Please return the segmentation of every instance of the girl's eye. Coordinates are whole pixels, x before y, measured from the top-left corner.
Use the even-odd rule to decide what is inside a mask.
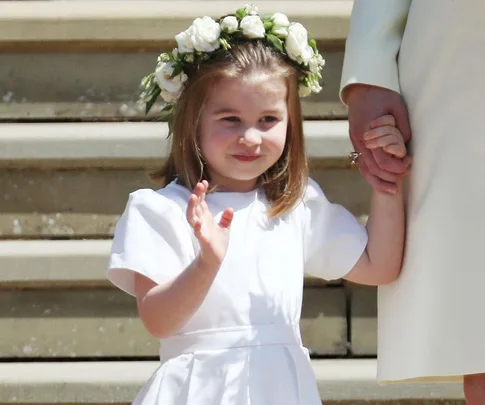
[[[228,117],[224,117],[223,120],[228,122],[235,123],[239,123],[240,121],[240,119],[238,117],[234,116],[230,116]]]
[[[272,123],[278,120],[276,117],[272,116],[266,116],[261,119],[261,121],[264,123]]]

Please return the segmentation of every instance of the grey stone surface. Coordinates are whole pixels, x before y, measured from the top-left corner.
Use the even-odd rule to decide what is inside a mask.
[[[105,238],[112,235],[119,216],[114,214],[100,215],[93,214],[63,213],[41,214],[29,213],[15,214],[0,214],[0,237],[8,239],[62,237],[77,238],[81,237],[98,238]]]
[[[54,116],[94,118],[98,117],[111,118],[116,117],[145,118],[143,111],[136,107],[135,103],[137,99],[140,79],[155,68],[158,52],[92,53],[3,53],[0,68],[0,119],[17,118],[33,113],[37,118]],[[342,52],[323,53],[326,60],[323,76],[324,87],[321,93],[303,100],[304,115],[308,118],[324,117],[328,118],[345,116],[346,112],[338,97],[343,56]],[[34,107],[39,102],[41,107]]]
[[[330,287],[326,288],[306,288],[304,292],[304,297],[302,313],[301,330],[303,343],[309,350],[311,355],[343,355],[347,353],[348,346],[347,335],[346,302],[344,289],[341,287]]]
[[[15,289],[73,288],[114,287],[106,280],[106,271],[111,244],[111,240],[10,240],[0,241],[0,289],[10,290]],[[305,286],[314,288],[323,287],[330,284],[335,285],[344,285],[341,281],[337,280],[330,282],[306,275],[304,280]]]
[[[186,29],[193,19],[202,15],[218,16],[233,12],[242,4],[232,1],[138,1],[120,1],[92,2],[80,1],[52,3],[48,1],[43,4],[36,2],[27,7],[17,2],[4,2],[1,8],[0,21],[0,37],[5,41],[72,41],[95,40],[127,41],[135,39],[149,41],[171,39],[174,34]],[[278,11],[288,14],[291,20],[302,22],[315,37],[342,40],[347,35],[350,12],[352,5],[352,1],[307,1],[301,0],[297,3],[288,1],[278,3]],[[260,13],[275,12],[275,7],[273,2],[259,2]]]
[[[353,355],[377,355],[377,288],[373,287],[364,287],[354,286],[350,289],[351,293],[351,351]]]
[[[111,403],[126,404],[131,403],[136,393],[158,366],[157,362],[107,362],[89,363],[36,363],[0,364],[0,374],[3,378],[0,382],[0,404],[51,404],[84,403],[94,404]],[[354,405],[464,405],[462,391],[459,384],[401,384],[384,387],[377,386],[375,380],[375,360],[318,360],[311,363],[313,368],[321,397],[325,404]]]
[[[35,213],[51,215],[67,213],[76,213],[90,215],[120,215],[125,207],[129,193],[139,188],[158,188],[148,178],[149,169],[100,169],[95,168],[83,170],[16,170],[0,169],[0,211],[4,214],[11,214],[18,215]],[[312,165],[311,175],[320,183],[330,201],[342,203],[356,215],[364,215],[368,213],[370,190],[366,182],[355,169],[343,168],[328,168],[325,163],[314,161]],[[152,170],[156,168],[154,164]]]
[[[21,169],[26,168],[44,169],[49,168],[65,169],[94,168],[126,168],[127,162],[131,162],[131,167],[144,167],[149,162],[165,159],[170,153],[171,141],[168,137],[169,129],[166,122],[62,122],[64,123],[0,123],[0,167]],[[348,134],[348,122],[344,120],[318,120],[303,122],[304,139],[307,159],[332,160],[347,160],[352,147]]]
[[[163,108],[160,103],[156,104],[147,116],[143,110],[135,101],[117,102],[31,102],[24,101],[20,102],[0,102],[0,122],[5,121],[18,120],[27,121],[60,119],[93,121],[98,120],[104,121],[117,120],[146,120],[161,119],[160,110]],[[343,119],[347,118],[347,110],[345,106],[338,101],[318,101],[307,99],[301,100],[304,116],[309,119]],[[6,93],[7,95],[6,100],[10,93]]]
[[[50,357],[152,357],[158,355],[158,345],[156,340],[147,333],[137,315],[135,299],[124,293],[110,288],[82,289],[5,290],[0,295],[0,328],[3,332],[0,342],[0,358],[17,357],[29,358]],[[346,335],[345,303],[343,287],[326,287],[318,289],[313,288],[305,290],[302,320],[301,324],[303,340],[313,354],[346,354]]]

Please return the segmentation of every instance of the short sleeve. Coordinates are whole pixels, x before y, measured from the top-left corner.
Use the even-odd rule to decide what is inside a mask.
[[[114,285],[131,295],[135,296],[135,288],[134,283],[135,273],[139,273],[160,284],[172,279],[182,272],[193,260],[195,256],[195,247],[190,228],[185,218],[184,212],[176,203],[152,190],[148,189],[143,189],[130,194],[126,207],[116,226],[110,254],[107,277]]]
[[[367,245],[368,237],[366,228],[347,210],[343,206],[329,202],[318,184],[314,180],[309,179],[303,202],[304,210],[304,239],[305,273],[328,280],[343,278],[350,272],[361,256]]]

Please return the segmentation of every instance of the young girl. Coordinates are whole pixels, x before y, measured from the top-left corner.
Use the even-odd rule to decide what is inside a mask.
[[[166,185],[160,190],[143,189],[132,193],[116,228],[107,276],[119,288],[136,297],[140,317],[148,331],[160,340],[161,365],[135,399],[135,404],[188,405],[316,405],[321,403],[307,350],[302,346],[299,325],[305,272],[328,280],[342,278],[358,283],[378,285],[392,282],[398,275],[401,264],[404,229],[403,200],[400,191],[395,195],[374,193],[367,229],[342,207],[329,202],[316,182],[308,178],[299,94],[306,95],[319,91],[318,81],[324,61],[302,25],[289,22],[283,14],[259,16],[255,8],[249,6],[215,22],[207,16],[196,20],[188,30],[176,36],[178,47],[172,54],[161,54],[156,72],[144,80],[148,110],[159,93],[167,103],[166,111],[172,116],[172,149],[166,164],[157,175]],[[368,146],[402,157],[406,154],[404,143],[390,116],[384,116],[377,120],[367,135]]]

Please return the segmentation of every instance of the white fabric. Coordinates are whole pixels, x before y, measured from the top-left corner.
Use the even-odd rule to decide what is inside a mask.
[[[393,284],[379,289],[378,378],[382,382],[411,379],[457,379],[463,374],[485,373],[485,323],[483,313],[485,306],[485,218],[483,211],[485,196],[485,122],[484,118],[485,70],[485,2],[481,0],[456,1],[450,0],[411,1],[399,54],[398,69],[401,91],[408,106],[413,134],[412,151],[414,158],[408,193],[408,221],[405,259],[401,278]],[[362,27],[366,25],[377,31],[386,30],[396,19],[373,20],[373,7],[382,6],[380,1],[357,0],[360,12],[353,14],[353,25]],[[366,58],[366,47],[380,47],[379,41],[360,43],[355,35],[348,43],[347,52]],[[355,63],[342,80],[344,87],[350,77],[350,70],[360,71],[359,63]],[[382,73],[378,59],[373,65],[376,77]],[[389,15],[402,14],[403,10],[397,6]],[[361,5],[367,6],[365,14]],[[374,63],[368,59],[365,64]]]
[[[367,242],[367,231],[350,213],[328,201],[317,184],[310,179],[304,199],[291,213],[277,220],[268,220],[266,213],[268,206],[261,189],[246,193],[215,193],[207,196],[208,205],[217,220],[225,208],[232,206],[235,210],[228,253],[205,301],[177,335],[161,341],[160,353],[161,365],[133,402],[138,405],[318,405],[320,400],[306,349],[302,346],[299,329],[304,275],[305,269],[320,277],[331,279],[345,276],[361,256]],[[177,276],[193,260],[199,249],[185,218],[186,205],[190,194],[184,187],[173,183],[160,190],[139,190],[131,194],[126,208],[116,228],[107,278],[129,294],[134,294],[134,273],[138,272],[160,283]]]

